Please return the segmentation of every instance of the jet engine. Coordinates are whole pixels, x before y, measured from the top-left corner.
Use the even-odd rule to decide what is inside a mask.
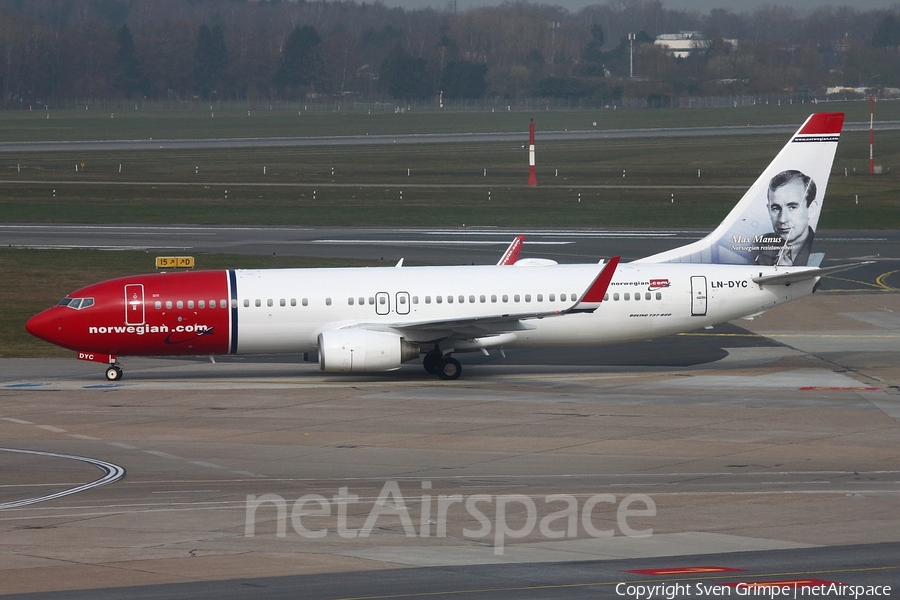
[[[354,328],[350,329],[330,330],[318,334],[318,352],[320,369],[327,372],[364,372],[385,371],[398,369],[402,363],[419,357],[420,349],[418,344],[412,343],[395,333]]]

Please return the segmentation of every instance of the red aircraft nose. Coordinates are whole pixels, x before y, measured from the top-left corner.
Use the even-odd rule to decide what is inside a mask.
[[[32,335],[48,342],[55,343],[59,336],[62,328],[61,317],[58,312],[52,308],[41,312],[30,319],[26,323],[26,330]]]

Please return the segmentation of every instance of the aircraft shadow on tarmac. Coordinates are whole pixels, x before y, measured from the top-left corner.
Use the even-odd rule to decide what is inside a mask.
[[[538,367],[671,368],[683,368],[711,363],[728,357],[729,349],[753,347],[781,347],[779,343],[730,323],[725,323],[708,330],[700,330],[686,334],[669,336],[645,341],[605,346],[541,349],[515,349],[506,351],[505,358],[494,350],[489,357],[479,353],[458,354],[464,368],[469,367],[488,368],[502,366],[528,366],[531,373],[535,373]],[[215,362],[225,365],[243,365],[262,364],[271,365],[268,369],[256,371],[252,370],[228,371],[228,378],[295,377],[299,374],[289,364],[304,364],[299,355],[218,356]],[[421,377],[431,379],[416,361],[411,361],[399,371],[380,373],[350,374],[327,374],[328,378],[345,377],[348,381],[361,380],[415,380]],[[157,379],[161,372],[155,370],[146,372],[132,371],[127,378],[139,380]],[[208,377],[209,373],[188,373],[164,372],[164,377],[174,379]],[[172,361],[198,361],[198,359],[177,358]],[[283,365],[284,369],[271,370],[274,365]],[[464,377],[474,374],[471,369]]]
[[[480,354],[464,355],[463,362],[471,365],[490,364],[498,362],[520,365],[630,367],[687,367],[715,362],[728,356],[728,348],[757,347],[777,347],[783,345],[770,339],[757,335],[730,323],[725,323],[708,330],[700,330],[683,335],[674,335],[645,341],[605,346],[545,350],[527,349],[509,350],[505,360],[496,356],[486,357]]]

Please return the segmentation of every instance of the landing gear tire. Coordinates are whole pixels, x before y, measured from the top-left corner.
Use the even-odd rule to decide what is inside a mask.
[[[429,374],[436,375],[439,373],[442,361],[442,355],[434,353],[429,353],[424,356],[423,361],[423,367]]]
[[[121,367],[117,365],[112,365],[106,370],[105,375],[108,381],[117,381],[121,379],[123,375],[123,371]]]
[[[451,357],[447,357],[442,360],[438,374],[441,380],[455,380],[459,378],[462,370],[460,362]]]

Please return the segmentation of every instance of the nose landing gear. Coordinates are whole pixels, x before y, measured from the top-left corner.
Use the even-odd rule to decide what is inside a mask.
[[[123,375],[123,370],[120,365],[114,364],[109,366],[105,373],[107,380],[112,381],[117,381],[121,379]]]

